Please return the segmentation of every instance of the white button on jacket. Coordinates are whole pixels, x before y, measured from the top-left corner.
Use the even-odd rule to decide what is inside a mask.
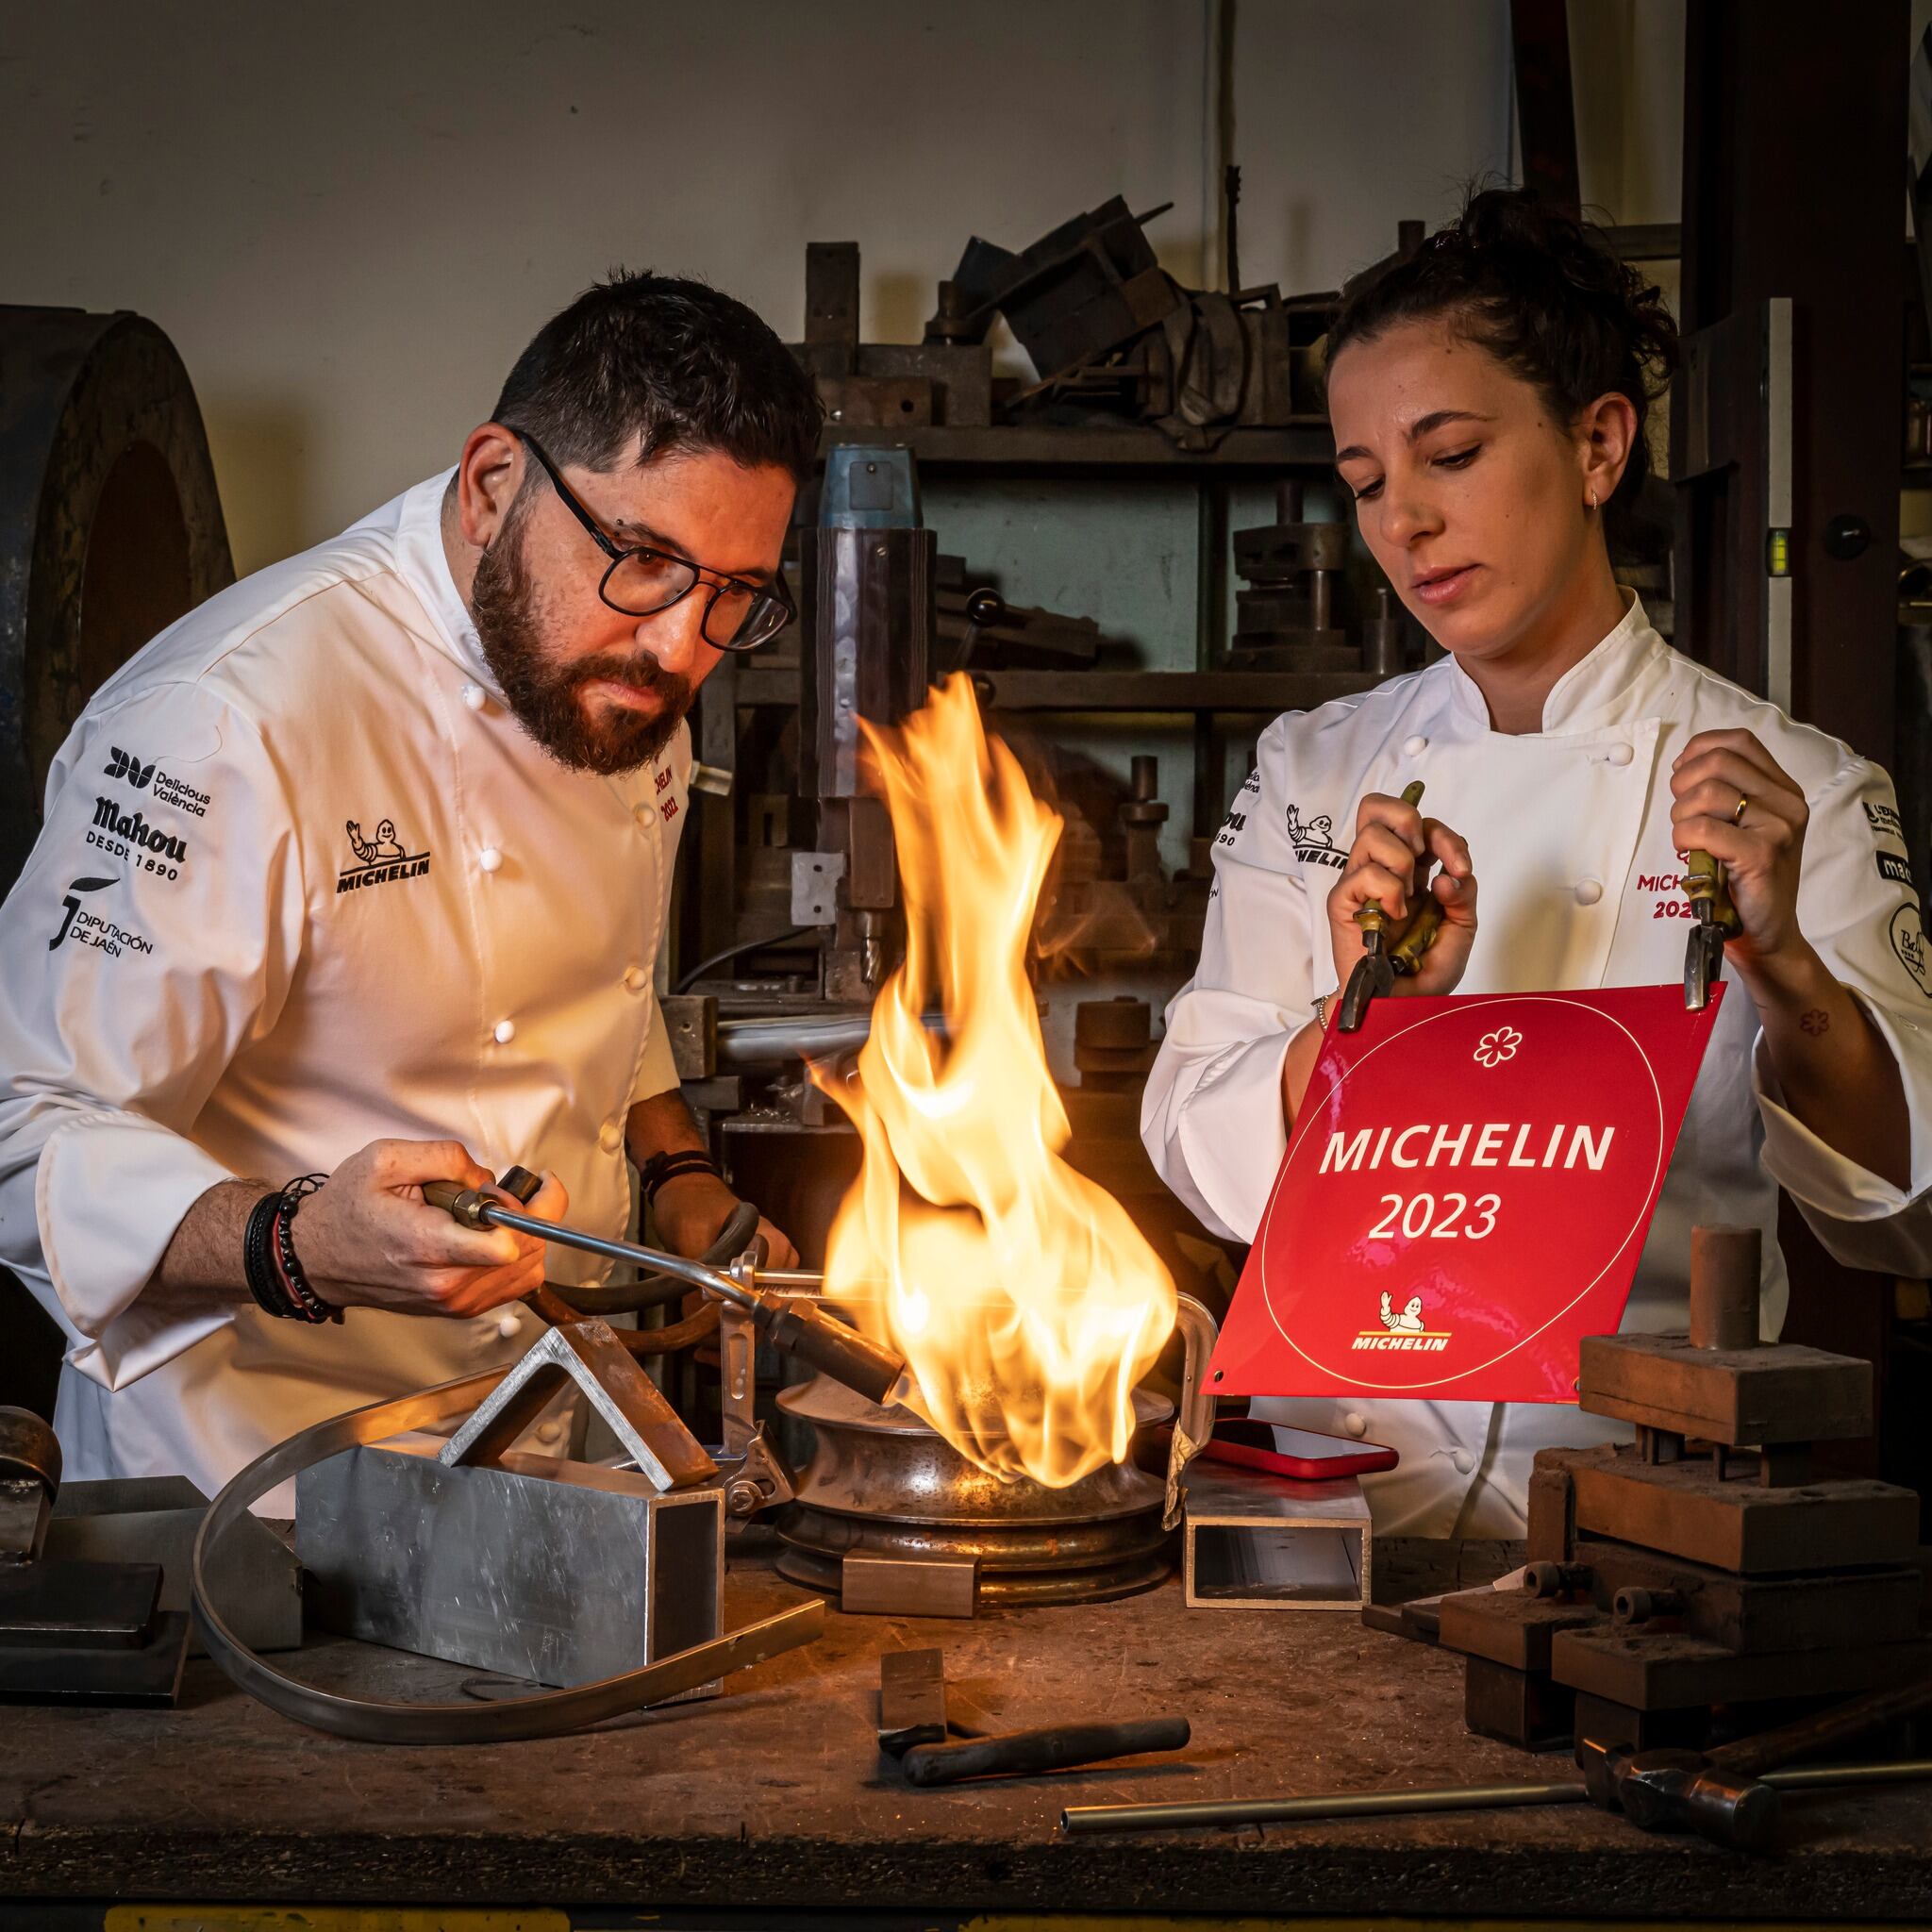
[[[1670,824],[1670,765],[1694,733],[1748,727],[1803,788],[1809,808],[1800,901],[1802,929],[1840,979],[1857,993],[1898,1058],[1914,1124],[1911,1183],[1902,1191],[1830,1151],[1782,1107],[1748,995],[1732,985],[1709,1045],[1624,1319],[1626,1329],[1656,1332],[1686,1324],[1689,1233],[1694,1221],[1755,1224],[1765,1231],[1765,1333],[1782,1324],[1788,1290],[1775,1239],[1777,1184],[1790,1191],[1825,1245],[1850,1265],[1918,1275],[1932,1272],[1932,1038],[1927,951],[1890,782],[1880,770],[1668,648],[1634,602],[1624,622],[1553,688],[1539,734],[1495,734],[1480,693],[1453,659],[1272,725],[1215,855],[1217,875],[1197,974],[1174,1000],[1142,1105],[1142,1140],[1169,1185],[1214,1229],[1251,1241],[1286,1146],[1279,1081],[1288,1043],[1337,981],[1322,906],[1342,865],[1362,795],[1425,779],[1428,809],[1468,838],[1480,885],[1479,928],[1461,992],[1681,984],[1688,921]],[[1365,1432],[1403,1453],[1400,1469],[1367,1479],[1379,1529],[1413,1535],[1521,1536],[1534,1449],[1611,1439],[1616,1426],[1562,1407],[1375,1400],[1261,1402],[1259,1410],[1310,1428]]]
[[[656,766],[614,777],[570,772],[544,755],[502,703],[445,562],[438,523],[446,475],[423,483],[335,540],[223,591],[155,641],[101,689],[58,753],[46,790],[46,827],[0,917],[0,1259],[28,1282],[68,1338],[56,1422],[73,1476],[186,1474],[210,1494],[243,1464],[307,1423],[514,1357],[525,1342],[495,1315],[448,1322],[356,1308],[342,1325],[313,1329],[230,1305],[153,1307],[142,1291],[182,1215],[203,1191],[225,1178],[324,1173],[375,1138],[459,1139],[493,1172],[516,1161],[558,1172],[576,1223],[619,1235],[630,1212],[623,1154],[600,1130],[635,1102],[678,1084],[655,996],[625,991],[625,967],[657,958],[691,767],[683,731]],[[602,1278],[599,1264],[553,1249],[548,1271],[563,1282]],[[512,824],[518,861],[486,879],[502,828]]]

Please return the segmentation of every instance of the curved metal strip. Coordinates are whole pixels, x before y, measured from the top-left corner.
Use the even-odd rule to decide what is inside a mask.
[[[418,1744],[500,1742],[563,1735],[655,1704],[811,1641],[823,1632],[824,1603],[818,1599],[614,1678],[498,1703],[411,1704],[350,1696],[325,1690],[283,1673],[242,1642],[208,1596],[207,1555],[224,1533],[275,1487],[336,1454],[467,1413],[509,1373],[504,1369],[455,1381],[347,1413],[302,1431],[242,1470],[214,1499],[196,1535],[191,1561],[192,1598],[196,1623],[208,1654],[235,1684],[284,1716],[330,1733],[367,1741]]]

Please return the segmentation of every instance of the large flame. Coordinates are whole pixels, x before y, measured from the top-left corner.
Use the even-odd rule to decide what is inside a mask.
[[[1058,1158],[1071,1128],[1048,1069],[1025,959],[1036,905],[1062,822],[1034,796],[1010,751],[983,734],[970,680],[957,675],[897,731],[867,730],[874,770],[894,826],[908,930],[907,962],[881,989],[854,1080],[827,1085],[862,1137],[862,1172],[841,1205],[830,1237],[825,1281],[866,1329],[904,1354],[920,1388],[922,1412],[963,1453],[992,1473],[1060,1488],[1129,1453],[1133,1391],[1173,1329],[1177,1300],[1172,1278],[1118,1203]],[[947,1021],[943,1041],[921,1022],[937,1006]]]

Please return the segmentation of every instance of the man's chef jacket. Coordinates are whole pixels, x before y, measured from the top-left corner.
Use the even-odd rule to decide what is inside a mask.
[[[300,1427],[351,1407],[508,1361],[541,1332],[517,1307],[462,1321],[352,1308],[342,1325],[308,1326],[218,1298],[158,1309],[142,1291],[190,1205],[222,1180],[325,1172],[375,1139],[459,1140],[492,1172],[515,1161],[558,1172],[576,1224],[620,1235],[630,1212],[623,1133],[631,1103],[677,1085],[652,980],[687,798],[688,733],[652,765],[609,778],[568,770],[546,756],[506,708],[447,566],[439,526],[447,474],[421,484],[336,539],[225,590],[159,636],[99,690],[61,748],[47,782],[45,828],[0,916],[0,1259],[28,1282],[68,1338],[55,1419],[70,1474],[84,1477],[184,1473],[210,1494],[246,1462]],[[552,1251],[555,1279],[599,1278],[583,1257]]]
[[[1830,1150],[1784,1108],[1748,995],[1735,984],[1723,1003],[1623,1322],[1626,1329],[1654,1332],[1686,1325],[1690,1232],[1694,1223],[1755,1224],[1764,1232],[1764,1333],[1776,1337],[1789,1293],[1775,1235],[1777,1184],[1790,1192],[1827,1248],[1848,1265],[1916,1274],[1931,1273],[1932,968],[1891,785],[1883,771],[1667,647],[1635,601],[1622,623],[1550,691],[1538,734],[1495,733],[1480,691],[1452,658],[1360,695],[1278,719],[1259,740],[1257,765],[1217,840],[1217,874],[1197,974],[1174,998],[1142,1106],[1142,1137],[1158,1169],[1205,1224],[1236,1240],[1252,1241],[1286,1147],[1279,1079],[1290,1039],[1312,1022],[1311,1003],[1337,986],[1324,905],[1352,845],[1359,799],[1424,779],[1431,810],[1468,840],[1479,883],[1478,929],[1460,993],[1678,983],[1689,925],[1670,822],[1672,763],[1696,732],[1748,728],[1804,791],[1809,809],[1799,902],[1800,927],[1834,974],[1857,995],[1897,1058],[1912,1117],[1909,1189],[1902,1191]],[[1521,1537],[1534,1449],[1615,1439],[1619,1426],[1565,1407],[1378,1400],[1262,1402],[1257,1412],[1397,1447],[1401,1468],[1368,1480],[1378,1530],[1418,1536]]]

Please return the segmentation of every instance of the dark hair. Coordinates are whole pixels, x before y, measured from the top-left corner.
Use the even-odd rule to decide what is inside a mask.
[[[1615,391],[1628,396],[1637,413],[1638,433],[1623,477],[1605,513],[1625,523],[1642,492],[1650,471],[1645,432],[1649,411],[1677,363],[1677,332],[1658,290],[1615,256],[1600,230],[1520,191],[1490,190],[1472,194],[1457,221],[1431,235],[1412,256],[1392,258],[1348,284],[1325,347],[1328,363],[1352,342],[1373,341],[1401,323],[1442,318],[1533,385],[1566,425],[1595,398]]]
[[[608,471],[633,454],[640,462],[669,452],[718,451],[744,465],[782,466],[803,484],[812,473],[823,413],[812,380],[767,325],[751,308],[699,281],[618,271],[585,291],[542,327],[513,366],[495,406],[493,420],[531,435],[556,461]]]

